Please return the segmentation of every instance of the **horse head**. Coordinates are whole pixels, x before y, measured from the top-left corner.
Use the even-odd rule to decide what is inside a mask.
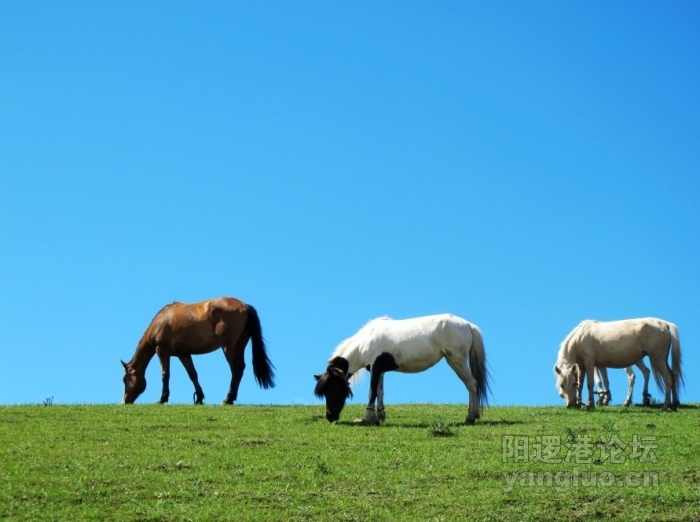
[[[146,380],[143,372],[137,372],[129,363],[121,362],[125,370],[125,374],[123,380],[125,386],[125,390],[122,401],[122,404],[132,404],[136,399],[146,388]]]
[[[558,363],[554,366],[554,370],[557,375],[557,380],[556,385],[559,390],[560,397],[564,398],[567,404],[567,408],[578,407],[580,403],[577,392],[578,388],[578,377],[575,365],[568,365],[565,363]]]
[[[326,417],[329,422],[334,422],[338,420],[347,399],[353,396],[349,382],[348,365],[348,361],[340,357],[337,357],[328,363],[326,372],[320,375],[314,375],[317,382],[314,393],[319,398],[325,398],[326,402]]]

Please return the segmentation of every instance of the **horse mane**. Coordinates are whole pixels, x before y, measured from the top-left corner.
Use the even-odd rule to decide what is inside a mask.
[[[333,360],[335,357],[342,356],[351,345],[356,341],[356,337],[364,328],[349,338],[342,341],[336,348],[330,358],[329,362]],[[362,368],[351,375],[348,381],[351,387],[355,385],[360,382],[362,377],[365,372],[365,368]]]
[[[575,327],[560,344],[560,348],[558,354],[558,362],[565,358],[563,357],[569,352],[572,343],[580,341],[581,337],[585,334],[586,326],[591,323],[596,323],[599,321],[591,320],[584,320]]]
[[[391,317],[385,315],[370,320],[353,335],[350,337],[342,341],[336,348],[330,357],[329,361],[338,356],[344,356],[344,355],[353,343],[357,343],[358,338],[366,336],[374,323],[378,321],[391,320]],[[353,386],[361,382],[363,377],[367,370],[363,367],[352,374],[349,380],[350,385]]]
[[[362,382],[363,378],[363,377],[367,372],[366,368],[363,367],[357,371],[353,374],[351,376],[348,382],[349,382],[350,386],[353,387],[358,384]]]
[[[155,321],[159,318],[160,314],[168,308],[173,305],[178,304],[177,300],[171,303],[167,304],[160,309],[155,315],[144,332],[142,336],[137,345],[137,348],[129,363],[131,365],[139,352],[140,348],[146,344],[148,335]]]

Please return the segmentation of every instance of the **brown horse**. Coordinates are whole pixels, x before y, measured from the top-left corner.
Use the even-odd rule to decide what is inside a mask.
[[[245,368],[244,350],[248,340],[252,339],[254,377],[258,384],[265,389],[274,387],[274,367],[268,358],[258,315],[254,307],[233,298],[221,297],[193,304],[173,302],[157,313],[137,346],[135,354],[129,363],[122,361],[125,371],[123,404],[133,403],[146,388],[145,370],[153,356],[158,353],[162,372],[162,392],[159,403],[167,403],[169,396],[170,356],[175,356],[180,359],[195,387],[195,403],[202,404],[204,397],[191,356],[209,353],[222,347],[232,373],[231,385],[223,404],[232,404],[237,398],[238,389]]]

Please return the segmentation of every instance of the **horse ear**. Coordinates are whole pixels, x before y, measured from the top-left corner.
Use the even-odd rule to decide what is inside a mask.
[[[126,370],[128,367],[128,363],[127,363],[122,360],[120,360],[121,363]]]
[[[322,375],[314,375],[314,377],[316,381],[320,380],[321,376]]]
[[[559,367],[555,365],[554,369],[555,371],[558,375],[562,375],[562,373]]]

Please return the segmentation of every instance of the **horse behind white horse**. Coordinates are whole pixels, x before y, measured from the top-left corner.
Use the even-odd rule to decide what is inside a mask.
[[[444,358],[466,387],[469,394],[469,408],[465,424],[473,424],[480,415],[480,406],[486,402],[489,387],[485,353],[481,333],[476,326],[463,319],[450,314],[443,314],[402,320],[395,320],[385,317],[372,320],[351,337],[340,344],[333,353],[328,363],[326,372],[316,376],[315,396],[326,399],[326,417],[329,422],[337,421],[348,397],[352,396],[349,379],[363,369],[369,370],[371,374],[369,401],[362,424],[378,424],[386,419],[383,398],[383,378],[386,371],[416,373],[428,369]],[[375,412],[375,400],[378,404]]]
[[[596,367],[595,376],[595,380],[598,391],[593,393],[599,394],[599,398],[597,402],[598,405],[608,405],[611,401],[611,395],[607,373],[607,369],[603,367],[600,368]],[[636,364],[642,373],[644,378],[643,391],[643,398],[642,405],[649,406],[651,397],[648,392],[648,387],[650,372],[641,358]],[[627,407],[631,405],[634,386],[636,378],[632,367],[629,366],[625,368],[628,378],[628,392],[625,400],[623,406]]]
[[[664,409],[671,408],[675,410],[679,404],[678,394],[683,381],[681,366],[682,356],[677,327],[672,323],[656,318],[646,318],[607,322],[586,320],[579,324],[562,342],[554,369],[557,376],[557,386],[567,402],[567,407],[577,406],[585,377],[589,395],[587,408],[594,409],[593,394],[594,368],[625,368],[648,356],[657,385],[665,394]],[[669,349],[671,353],[671,368],[668,364]],[[580,372],[580,378],[577,377],[576,366]]]

